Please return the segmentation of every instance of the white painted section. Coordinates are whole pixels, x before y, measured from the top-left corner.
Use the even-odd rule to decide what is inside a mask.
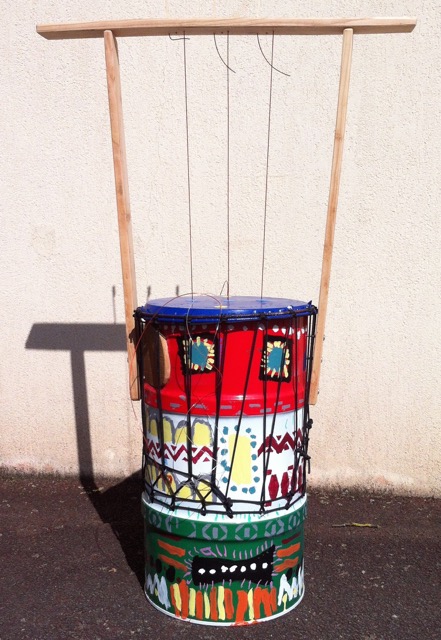
[[[81,351],[84,340],[71,331],[67,350],[51,350],[52,339],[45,339],[42,349],[25,347],[33,327],[39,323],[59,324],[122,323],[124,318],[102,40],[47,41],[35,34],[35,23],[144,17],[311,16],[417,15],[419,22],[414,33],[355,37],[346,140],[319,404],[312,411],[315,425],[312,434],[313,484],[357,486],[431,495],[441,493],[440,426],[440,182],[441,6],[433,0],[410,0],[395,2],[348,0],[320,0],[307,7],[297,0],[206,2],[199,0],[140,1],[102,0],[63,3],[2,0],[1,7],[1,155],[0,299],[1,329],[0,391],[1,403],[1,465],[21,471],[77,473],[77,430],[83,470],[92,456],[95,472],[118,476],[139,468],[141,444],[139,410],[128,401],[125,353],[86,351],[83,376],[78,357],[74,360],[76,391],[74,395],[69,344]],[[340,37],[277,37],[274,64],[292,76],[274,75],[268,206],[265,293],[317,301],[338,82]],[[153,297],[189,292],[190,284],[186,181],[182,41],[134,38],[120,41],[128,158],[140,303],[144,302],[149,288]],[[216,54],[213,39],[203,37],[187,41],[195,289],[219,294],[226,276],[225,68]],[[230,63],[236,74],[231,74],[231,294],[259,294],[265,173],[269,70],[253,37],[231,38]],[[261,44],[269,55],[271,39],[263,37]],[[225,56],[225,41],[217,39]]]
[[[301,498],[304,484],[305,460],[299,453],[302,447],[303,409],[266,416],[266,420],[261,416],[242,416],[238,433],[239,416],[229,417],[220,415],[218,427],[218,448],[215,465],[215,485],[224,499],[231,499],[234,503],[233,511],[259,512],[260,502],[269,503],[272,510],[285,508],[289,491],[296,488],[289,502],[294,503]],[[163,422],[167,425],[163,449],[156,429],[159,419],[158,410],[146,405],[147,424],[146,449],[153,464],[149,462],[146,466],[145,480],[161,501],[171,504],[170,489],[173,493],[178,511],[186,511],[187,500],[201,500],[197,490],[190,493],[187,475],[189,471],[188,460],[192,457],[192,479],[201,495],[209,497],[206,506],[208,512],[222,510],[222,503],[211,490],[211,475],[213,467],[213,440],[216,427],[216,417],[208,415],[201,417],[197,416],[192,419],[192,434],[205,427],[210,438],[202,446],[189,446],[186,439],[186,414],[163,412]],[[158,478],[158,470],[163,468],[162,454],[167,470],[169,484]],[[266,446],[263,441],[263,434],[266,429]],[[271,490],[273,481],[277,483],[275,490]],[[150,426],[155,425],[153,434]]]
[[[171,606],[168,595],[167,585],[165,576],[161,576],[159,579],[157,574],[155,574],[153,580],[150,574],[146,577],[145,591],[147,595],[147,591],[151,596],[155,591],[157,591],[159,602],[168,610]]]
[[[278,606],[280,606],[283,600],[284,595],[286,594],[288,600],[292,600],[293,598],[297,597],[298,594],[302,595],[304,590],[304,570],[302,565],[299,570],[297,577],[293,576],[291,583],[287,580],[286,574],[283,574],[281,578],[278,596]]]

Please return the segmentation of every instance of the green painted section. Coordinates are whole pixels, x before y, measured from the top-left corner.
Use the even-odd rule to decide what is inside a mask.
[[[303,534],[306,503],[274,516],[261,518],[258,514],[246,516],[248,521],[233,519],[227,521],[213,521],[216,516],[205,517],[193,514],[185,518],[150,505],[143,500],[143,509],[145,526],[146,580],[145,589],[148,599],[165,613],[190,621],[219,625],[246,624],[280,615],[295,606],[303,594]]]
[[[148,505],[144,495],[142,505],[144,518],[151,526],[160,530],[188,538],[197,538],[212,541],[222,541],[233,540],[238,541],[255,540],[275,535],[281,535],[289,532],[301,525],[306,517],[306,501],[299,507],[295,506],[287,510],[281,510],[276,512],[270,517],[261,518],[258,513],[246,515],[246,521],[242,518],[231,518],[213,515],[202,516],[197,513],[186,512],[186,517],[178,516],[175,512],[155,509],[154,505]]]

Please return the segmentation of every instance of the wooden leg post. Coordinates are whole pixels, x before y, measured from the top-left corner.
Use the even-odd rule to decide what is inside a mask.
[[[125,141],[123,121],[119,61],[115,37],[112,31],[106,30],[104,34],[106,67],[109,103],[115,182],[118,218],[119,234],[124,296],[127,346],[129,373],[129,386],[131,400],[140,400],[140,390],[137,361],[135,349],[135,324],[133,316],[134,310],[137,306],[136,281],[132,234]]]
[[[310,404],[314,405],[317,401],[322,355],[329,289],[334,238],[342,162],[346,119],[353,43],[353,30],[348,28],[343,31],[343,38],[341,66],[337,113],[329,195],[322,266],[319,300],[316,338],[315,343],[313,367],[311,380],[310,399]]]

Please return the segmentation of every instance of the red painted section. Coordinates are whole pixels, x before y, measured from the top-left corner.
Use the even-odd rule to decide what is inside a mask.
[[[263,589],[260,587],[256,587],[254,590],[253,597],[254,615],[256,620],[260,618],[261,616],[260,611],[262,600],[262,593]]]
[[[212,587],[209,598],[210,598],[210,607],[211,617],[210,621],[216,622],[218,620],[217,601],[217,591],[216,587]]]
[[[277,592],[275,587],[271,588],[270,599],[272,610],[272,612],[276,612],[277,608]]]
[[[244,622],[245,614],[248,608],[248,593],[242,590],[237,592],[238,602],[236,612],[236,624],[240,624]]]
[[[185,581],[181,580],[179,584],[179,589],[181,597],[181,602],[182,600],[181,607],[182,605],[181,614],[182,618],[184,619],[188,618],[189,610],[189,589]]]
[[[166,551],[172,555],[175,555],[179,557],[183,557],[184,556],[186,552],[184,549],[174,546],[162,541],[163,540],[158,540],[158,545],[164,549]]]
[[[294,540],[295,539],[299,537],[299,534],[296,534],[286,539],[282,540],[282,544],[284,545],[288,544]]]
[[[234,613],[233,594],[231,589],[225,588],[224,591],[224,605],[226,614],[226,618],[230,620],[234,617]]]
[[[288,473],[286,472],[284,472],[282,476],[281,487],[281,493],[282,495],[286,495],[288,493],[289,487],[289,480]]]
[[[280,558],[285,558],[290,556],[299,551],[300,547],[300,543],[297,543],[287,548],[278,550],[276,555]]]
[[[267,589],[263,589],[262,592],[262,600],[264,608],[264,613],[266,618],[267,617],[271,616],[273,612],[272,605],[272,600],[271,593]]]
[[[181,570],[185,572],[187,571],[187,566],[173,558],[168,557],[161,554],[158,555],[159,559],[160,559],[168,564],[173,566],[176,568]]]
[[[279,489],[279,483],[276,475],[272,475],[269,484],[268,489],[271,500],[275,500],[277,497]]]
[[[298,565],[299,558],[297,557],[298,558],[284,560],[281,564],[274,567],[274,571],[278,573],[280,573],[291,568],[293,568]]]
[[[278,437],[270,434],[270,435],[266,437],[265,443],[261,444],[258,450],[258,455],[261,455],[265,450],[265,453],[269,453],[273,452],[280,453],[285,450],[291,450],[295,449],[295,441],[293,437],[290,433],[286,433],[283,437],[278,438]]]
[[[173,608],[174,608],[176,617],[180,617],[180,611],[177,607],[174,595],[173,586],[172,584],[169,589],[170,597]]]
[[[198,325],[192,329],[192,340],[196,340],[197,336],[216,338],[216,358],[214,367],[208,372],[190,374],[191,384],[190,402],[192,415],[216,415],[216,385],[220,382],[216,373],[218,366],[221,374],[221,383],[220,414],[226,416],[237,416],[244,406],[244,415],[260,415],[266,410],[268,414],[275,411],[279,384],[276,377],[265,381],[261,379],[265,331],[257,327],[264,325],[257,321],[251,321],[244,323],[223,323],[219,329],[214,325]],[[283,342],[290,341],[291,380],[280,383],[278,402],[278,411],[292,411],[304,405],[306,374],[304,367],[307,338],[307,317],[298,317],[295,325],[291,319],[272,320],[268,322],[267,337]],[[188,338],[185,326],[165,324],[159,328],[167,341],[171,365],[170,381],[160,390],[162,409],[167,412],[185,414],[188,409],[183,368],[182,349],[182,339]],[[152,407],[158,407],[157,390],[145,383],[145,402]],[[250,357],[251,364],[248,387],[245,388]],[[225,353],[224,362],[219,362]],[[266,407],[263,401],[266,396]],[[256,341],[253,348],[254,336]],[[244,393],[246,397],[243,404]]]
[[[201,591],[197,591],[196,594],[196,604],[195,608],[196,618],[200,620],[204,619],[203,618],[203,611],[204,605],[203,598],[203,594]]]

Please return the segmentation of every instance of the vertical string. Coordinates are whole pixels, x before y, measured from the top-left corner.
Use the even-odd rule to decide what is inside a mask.
[[[270,141],[271,125],[272,92],[273,80],[273,71],[274,49],[274,30],[272,34],[271,62],[270,67],[269,107],[268,112],[268,122],[267,145],[266,170],[265,187],[264,212],[263,235],[262,263],[261,284],[261,300],[263,297],[264,270],[265,258],[266,230],[267,207],[268,197],[268,184],[269,162]]]
[[[227,300],[230,296],[230,81],[229,74],[230,70],[229,65],[229,32],[227,32],[227,110]]]
[[[186,141],[187,163],[187,175],[188,197],[189,234],[190,262],[190,271],[191,289],[192,299],[193,297],[194,288],[193,281],[193,263],[192,240],[192,229],[191,206],[191,195],[190,172],[189,134],[188,103],[187,71],[186,48],[186,41],[185,30],[183,36],[184,69],[185,102],[186,128]]]

